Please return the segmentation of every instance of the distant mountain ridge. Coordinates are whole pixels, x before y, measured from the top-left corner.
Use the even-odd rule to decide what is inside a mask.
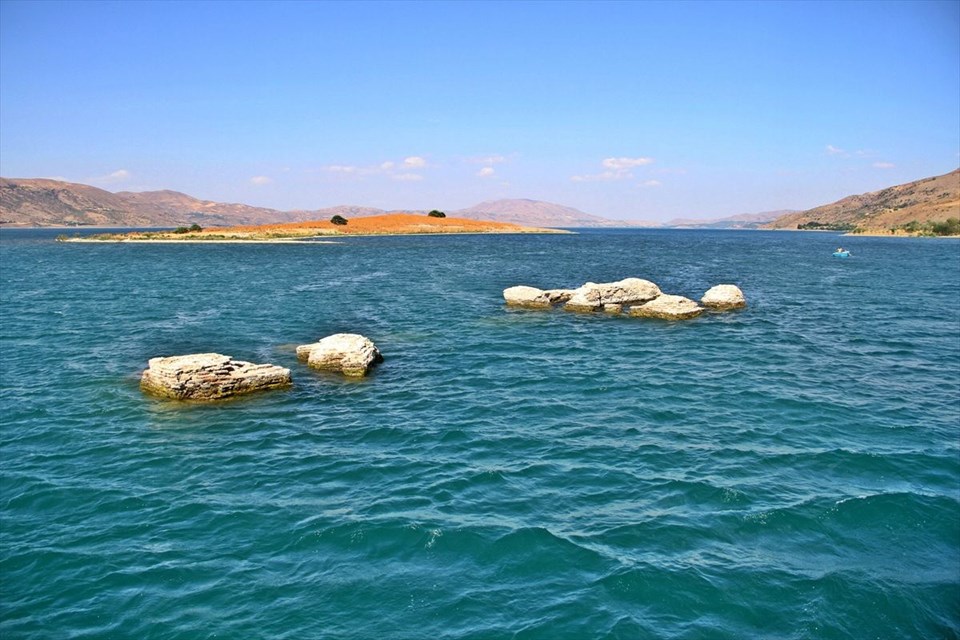
[[[335,215],[351,218],[394,213],[414,213],[426,215],[426,211],[388,211],[371,207],[343,205],[312,210],[285,211],[236,203],[223,203],[200,199],[172,190],[113,193],[93,186],[47,179],[18,179],[0,178],[0,224],[26,226],[170,227],[197,224],[203,227],[249,225],[329,219]],[[614,220],[590,214],[564,205],[528,199],[506,199],[486,201],[468,208],[448,211],[452,217],[515,223],[526,226],[562,228],[593,227],[640,227],[748,229],[753,228],[794,229],[803,224],[837,225],[883,231],[912,222],[937,222],[960,216],[960,173],[960,168],[950,173],[847,198],[805,211],[775,211],[707,219],[677,218],[664,223]]]
[[[795,212],[795,210],[778,210],[749,214],[738,214],[721,218],[705,219],[679,218],[673,219],[661,225],[670,228],[705,228],[728,229],[756,229],[782,216]]]
[[[527,224],[532,226],[567,227],[573,228],[582,227],[614,227],[631,226],[637,224],[614,220],[592,215],[571,207],[547,202],[527,199],[503,199],[483,202],[468,208],[456,210],[448,213],[456,217]]]
[[[225,203],[203,200],[172,190],[114,193],[87,185],[44,179],[18,179],[0,178],[0,223],[24,226],[65,226],[78,225],[128,227],[166,227],[196,224],[203,226],[261,225],[273,223],[328,219],[337,214],[347,218],[380,215],[387,213],[416,213],[425,215],[427,211],[391,211],[370,207],[343,205],[312,210],[283,211],[234,203]],[[446,212],[451,216],[540,227],[611,227],[637,225],[633,223],[611,220],[557,204],[526,199],[486,201],[469,208]]]
[[[885,232],[914,221],[921,223],[945,221],[950,218],[960,217],[960,168],[947,174],[923,179],[863,194],[850,196],[829,204],[804,211],[781,216],[764,227],[774,229],[796,229],[800,225],[815,223],[826,226],[844,226],[870,232]]]
[[[126,192],[114,193],[87,185],[44,179],[14,179],[0,178],[0,219],[3,223],[30,226],[86,225],[128,227],[175,226],[197,223],[203,226],[223,226],[233,224],[259,224],[271,222],[298,220],[291,213],[239,204],[221,203],[202,200],[174,191]]]

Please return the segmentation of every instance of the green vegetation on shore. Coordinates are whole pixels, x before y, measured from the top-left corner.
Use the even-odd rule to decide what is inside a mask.
[[[952,217],[944,221],[935,222],[937,221],[918,222],[916,219],[905,224],[890,228],[891,233],[905,232],[910,234],[922,236],[956,236],[960,235],[960,219]]]
[[[828,222],[811,221],[797,225],[797,230],[821,230],[832,231],[855,232],[859,230],[855,225],[847,223],[834,223]]]
[[[952,217],[944,221],[928,221],[922,222],[915,220],[888,228],[890,234],[898,235],[902,234],[927,237],[942,236],[960,236],[960,219]],[[796,225],[798,230],[837,231],[855,234],[870,233],[872,230],[848,223],[836,223],[812,221]]]

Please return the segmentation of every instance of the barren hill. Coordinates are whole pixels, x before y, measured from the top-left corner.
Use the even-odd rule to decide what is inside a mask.
[[[857,228],[868,232],[885,231],[911,223],[943,222],[950,218],[960,217],[960,168],[950,173],[891,187],[877,191],[848,197],[833,203],[808,210],[783,216],[764,226],[773,229],[795,229],[799,226],[814,223],[825,228]]]
[[[389,212],[377,208],[345,205],[313,210],[283,211],[240,204],[222,203],[198,199],[176,191],[121,192],[113,193],[87,185],[44,179],[14,179],[0,178],[0,223],[23,226],[87,225],[125,227],[157,227],[188,226],[195,223],[205,227],[215,226],[256,225],[284,222],[329,219],[336,214],[348,219],[382,215]],[[504,222],[536,227],[554,227],[627,226],[631,224],[591,215],[570,207],[533,200],[499,200],[482,203],[467,209],[449,212],[451,216],[471,219]],[[425,215],[426,211],[392,211],[388,213],[411,213]]]
[[[87,185],[43,179],[14,179],[0,178],[0,222],[28,226],[83,225],[127,227],[170,226],[197,224],[204,226],[219,226],[239,224],[260,224],[298,219],[290,213],[240,204],[231,204],[200,200],[175,191],[129,192],[113,193]]]

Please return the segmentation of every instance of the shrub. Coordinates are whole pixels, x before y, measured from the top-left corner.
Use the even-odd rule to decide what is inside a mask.
[[[189,232],[188,228],[184,226],[178,226],[173,232],[173,233],[178,234],[184,234]]]
[[[932,224],[932,230],[935,235],[960,235],[960,219],[953,217],[945,221],[941,222],[936,222]]]
[[[854,229],[854,225],[847,223],[832,223],[830,222],[824,223],[817,221],[811,221],[797,225],[797,230],[818,230],[841,231],[851,231]]]
[[[446,214],[442,211],[437,210],[433,209],[435,210],[431,210],[428,214],[429,217],[441,218],[445,218]]]
[[[188,230],[191,232],[201,232],[203,229],[199,224],[195,223],[190,226]]]
[[[330,222],[335,225],[345,225],[349,222],[347,219],[339,215],[335,215],[331,218]]]

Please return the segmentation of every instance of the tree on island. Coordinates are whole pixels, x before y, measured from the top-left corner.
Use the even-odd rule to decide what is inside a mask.
[[[335,225],[345,225],[349,222],[347,219],[339,215],[334,215],[330,220],[331,223]]]
[[[435,210],[431,210],[428,214],[429,217],[441,218],[445,218],[446,214],[442,211],[434,209]]]

